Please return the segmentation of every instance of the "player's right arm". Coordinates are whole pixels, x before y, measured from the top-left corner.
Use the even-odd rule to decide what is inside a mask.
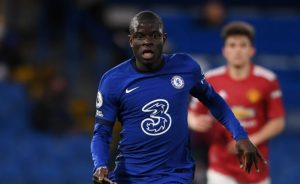
[[[198,132],[205,132],[209,131],[212,127],[214,120],[214,119],[211,114],[210,115],[206,107],[200,102],[196,98],[192,98],[191,102],[190,103],[188,114],[188,125],[191,130]]]
[[[107,169],[109,157],[109,146],[111,141],[112,135],[112,126],[107,125],[97,122],[95,124],[94,133],[91,144],[91,150],[92,156],[94,163],[94,168],[93,179],[94,183],[105,183],[105,181],[109,183],[113,184],[113,182],[107,179],[108,171],[108,169]]]
[[[108,180],[107,176],[108,172],[109,150],[110,152],[109,146],[111,142],[112,138],[113,127],[117,114],[117,110],[118,110],[116,90],[112,84],[115,82],[108,76],[104,75],[101,80],[99,86],[97,95],[96,106],[96,114],[95,119],[94,132],[91,143],[91,152],[94,165],[93,181],[96,183],[113,183],[112,181]]]
[[[93,183],[96,184],[116,184],[116,183],[112,181],[107,178],[108,172],[108,171],[107,167],[101,167],[97,168],[93,175]]]
[[[266,163],[265,159],[262,156],[258,150],[251,142],[248,137],[247,133],[241,125],[240,123],[234,115],[229,106],[225,101],[213,88],[205,79],[204,75],[199,66],[199,69],[195,76],[196,76],[195,84],[191,90],[190,89],[190,94],[196,98],[204,104],[208,108],[211,113],[218,121],[224,125],[227,130],[231,132],[231,134],[236,141],[236,145],[238,153],[238,157],[240,161],[240,166],[244,168],[247,173],[249,173],[253,164],[258,172],[259,170],[257,161],[260,160]],[[201,73],[201,76],[197,75]]]

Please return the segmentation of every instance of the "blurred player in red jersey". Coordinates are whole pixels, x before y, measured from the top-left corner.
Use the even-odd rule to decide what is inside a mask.
[[[206,73],[206,79],[225,100],[229,104],[235,115],[249,134],[250,140],[258,147],[264,158],[268,159],[268,140],[269,140],[283,131],[285,123],[284,118],[284,109],[281,96],[282,94],[276,75],[271,71],[263,67],[254,64],[250,61],[255,54],[255,48],[253,44],[254,34],[254,30],[252,26],[244,22],[233,22],[228,24],[223,28],[222,35],[224,42],[222,53],[228,64],[211,70]],[[208,156],[209,158],[209,168],[207,174],[208,184],[270,184],[269,168],[267,164],[259,163],[260,172],[255,172],[255,168],[248,174],[238,167],[239,161],[236,157],[237,150],[234,145],[234,141],[231,137],[219,123],[214,123],[215,119],[213,119],[204,105],[198,101],[192,100],[190,105],[189,114],[189,127],[193,130],[199,132],[210,132],[210,143]]]

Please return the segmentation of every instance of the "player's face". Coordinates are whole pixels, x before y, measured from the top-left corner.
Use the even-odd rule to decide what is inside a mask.
[[[136,59],[137,65],[140,69],[147,68],[155,68],[155,66],[160,66],[160,65],[162,58],[163,45],[164,45],[166,38],[165,34],[163,32],[162,28],[158,22],[154,20],[149,22],[149,20],[147,21],[137,21],[134,31],[130,36],[130,45],[133,51],[134,55]]]
[[[247,36],[239,35],[232,35],[234,36],[229,36],[225,41],[223,49],[223,55],[227,61],[227,63],[231,66],[237,67],[241,67],[250,64],[251,60],[255,53],[255,49]]]

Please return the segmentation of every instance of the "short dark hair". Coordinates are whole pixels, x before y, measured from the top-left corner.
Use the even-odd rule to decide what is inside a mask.
[[[163,22],[160,16],[153,12],[154,11],[144,10],[146,11],[142,11],[136,14],[131,20],[129,26],[129,30],[130,34],[134,32],[136,22],[140,21],[141,20],[157,21],[162,28],[163,30]]]
[[[242,35],[248,37],[252,44],[254,42],[255,32],[255,28],[254,30],[253,26],[248,23],[241,21],[234,21],[236,22],[232,22],[224,26],[224,27],[221,34],[223,41],[227,41],[226,40],[229,36],[238,35]]]

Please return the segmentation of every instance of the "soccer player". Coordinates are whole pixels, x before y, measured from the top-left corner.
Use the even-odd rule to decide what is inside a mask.
[[[223,28],[222,35],[224,41],[223,54],[227,62],[227,66],[222,66],[211,70],[206,73],[206,79],[225,100],[230,106],[235,115],[249,134],[249,138],[253,144],[255,144],[264,157],[268,159],[268,150],[267,141],[281,132],[284,128],[284,110],[281,95],[282,95],[276,75],[271,71],[261,66],[255,65],[251,61],[255,53],[255,49],[253,44],[254,34],[254,29],[250,24],[243,22],[233,22],[228,24]],[[207,111],[207,108],[200,102],[192,100],[189,112],[189,125],[191,129],[201,132],[210,131],[211,140],[209,148],[209,168],[207,174],[208,184],[270,184],[269,170],[267,165],[259,163],[260,173],[252,172],[248,174],[235,166],[239,163],[235,156],[238,153],[234,146],[235,142],[224,128],[217,123],[213,123],[214,120]]]
[[[129,41],[134,57],[120,64],[103,75],[99,85],[96,104],[96,121],[91,146],[91,151],[95,169],[93,174],[95,183],[111,183],[115,182],[119,184],[141,183],[154,184],[173,183],[188,184],[193,180],[194,164],[189,145],[189,133],[187,119],[188,102],[190,94],[204,103],[215,117],[229,130],[234,138],[241,157],[240,158],[246,172],[249,172],[253,164],[258,170],[257,165],[260,160],[265,161],[256,148],[250,141],[247,134],[226,103],[214,90],[210,84],[206,81],[199,65],[188,54],[163,54],[163,47],[166,39],[161,18],[152,11],[142,11],[133,17],[129,26]],[[118,148],[118,154],[114,171],[108,175],[109,147],[113,126],[117,117],[122,124],[121,137]]]

